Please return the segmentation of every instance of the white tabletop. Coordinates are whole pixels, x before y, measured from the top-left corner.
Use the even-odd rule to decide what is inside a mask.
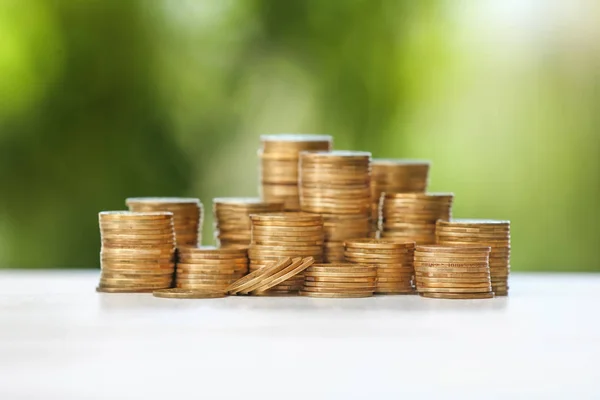
[[[205,300],[181,300],[159,299],[147,294],[99,294],[93,291],[99,275],[96,271],[0,271],[0,399],[174,399],[178,396],[200,399],[241,398],[250,399],[356,399],[397,398],[403,394],[415,398],[545,398],[600,398],[600,275],[582,274],[513,274],[510,297],[487,300],[439,300],[408,296],[384,296],[365,299],[334,299],[239,297]]]

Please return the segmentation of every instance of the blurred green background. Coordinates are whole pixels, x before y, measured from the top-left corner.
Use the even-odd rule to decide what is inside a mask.
[[[100,0],[0,0],[0,267],[97,267],[99,246],[97,211],[123,208],[127,196],[200,196],[205,206],[204,243],[212,243],[211,199],[216,196],[257,195],[258,136],[263,133],[311,132],[332,134],[337,148],[370,150],[375,157],[407,157],[432,159],[430,190],[455,192],[454,216],[512,220],[512,270],[600,270],[596,247],[600,242],[600,3],[593,0],[518,1],[300,0]]]

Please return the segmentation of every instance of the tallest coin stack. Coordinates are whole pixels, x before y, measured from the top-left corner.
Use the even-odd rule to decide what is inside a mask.
[[[259,151],[260,162],[261,198],[265,201],[271,203],[283,203],[285,211],[296,211],[300,210],[298,183],[298,169],[299,153],[303,151],[331,151],[333,141],[332,137],[328,135],[298,134],[279,134],[277,135],[261,135],[261,141],[262,147]]]
[[[348,239],[366,238],[370,232],[371,201],[370,182],[370,169],[371,153],[354,151],[333,151],[331,152],[302,152],[300,158],[300,204],[303,212],[318,213],[323,216],[325,238],[324,257],[325,262],[337,262],[344,261],[344,241]]]

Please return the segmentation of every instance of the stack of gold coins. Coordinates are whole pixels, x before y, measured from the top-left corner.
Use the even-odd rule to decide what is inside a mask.
[[[99,213],[99,222],[101,237],[101,274],[100,281],[97,291],[102,292],[124,293],[131,292],[150,292],[155,289],[171,288],[175,262],[175,242],[173,226],[173,214],[169,212],[147,212],[107,211]]]
[[[508,294],[508,278],[510,271],[510,221],[505,221],[473,219],[474,220],[462,219],[457,219],[450,221],[438,221],[436,233],[437,243],[445,245],[470,245],[491,246],[491,251],[489,261],[492,287],[496,296],[503,296]]]
[[[343,261],[344,240],[349,239],[368,237],[370,230],[371,202],[370,181],[370,164],[371,154],[367,152],[345,151],[334,151],[330,152],[303,152],[300,156],[300,204],[303,212],[316,213],[322,214],[324,222],[327,226],[328,237],[326,241],[324,257],[326,262]]]
[[[267,202],[263,201],[258,198],[231,198],[217,198],[213,199],[213,206],[215,233],[215,237],[221,247],[226,247],[231,245],[238,246],[248,246],[251,240],[251,222],[249,216],[251,214],[278,212],[283,211],[283,202]]]
[[[377,273],[375,266],[349,263],[332,263],[330,264],[315,264],[305,270],[305,282],[299,294],[303,296],[311,297],[330,298],[349,298],[368,297],[372,296],[376,289]]]
[[[494,296],[491,285],[489,266],[489,259],[490,247],[480,246],[452,246],[431,245],[427,246],[416,246],[414,264],[417,290],[421,296],[426,297],[456,299],[475,299],[490,298]]]
[[[430,162],[425,160],[393,159],[373,159],[371,166],[372,219],[374,232],[379,229],[380,206],[381,194],[385,192],[390,193],[423,193],[427,190]]]
[[[178,261],[176,269],[176,287],[186,289],[206,290],[224,292],[227,287],[233,282],[245,275],[248,271],[248,266],[247,249],[244,247],[238,247],[218,248],[210,246],[203,246],[199,247],[180,247],[177,249],[178,257]]]
[[[449,220],[451,216],[451,208],[454,194],[448,193],[384,193],[382,201],[381,226],[381,238],[393,238],[414,241],[418,244],[434,244],[436,240],[435,233],[437,220]]]
[[[200,234],[203,218],[203,208],[202,204],[198,198],[158,197],[144,197],[140,198],[130,198],[126,199],[126,204],[131,211],[140,212],[165,211],[173,212],[174,226],[177,246],[195,246],[202,241]]]
[[[255,271],[283,257],[312,257],[317,262],[322,262],[323,252],[323,223],[321,215],[295,212],[285,212],[281,213],[270,213],[251,215],[250,218],[252,223],[251,242],[248,252],[250,260],[250,270]],[[287,293],[299,290],[303,282],[303,274],[298,274],[270,289],[268,293]]]
[[[414,271],[413,263],[415,246],[415,242],[401,242],[383,239],[356,239],[345,241],[345,257],[347,261],[360,264],[372,265],[376,267],[378,280],[375,293],[397,294],[415,294],[413,283]]]
[[[300,210],[298,186],[298,160],[300,151],[330,151],[333,141],[332,136],[326,135],[302,134],[278,134],[276,135],[261,135],[262,148],[258,151],[261,162],[260,174],[261,178],[261,197],[264,201],[283,203],[286,211],[296,211]]]

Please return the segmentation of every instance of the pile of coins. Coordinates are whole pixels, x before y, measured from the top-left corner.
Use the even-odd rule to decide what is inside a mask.
[[[261,184],[261,198],[267,202],[283,203],[285,211],[296,211],[300,210],[298,184],[298,167],[299,153],[303,151],[327,151],[331,150],[333,140],[331,136],[327,135],[295,134],[281,134],[277,135],[265,135],[261,136],[262,147],[259,151]]]
[[[250,270],[255,271],[268,265],[284,257],[298,257],[302,258],[311,257],[317,262],[322,262],[323,254],[323,221],[321,215],[295,212],[284,212],[282,213],[270,213],[251,215],[250,218],[252,223],[251,242],[248,252],[250,260]],[[304,279],[303,274],[299,273],[268,290],[270,294],[295,292],[301,288]]]
[[[382,193],[423,193],[427,190],[430,162],[423,160],[395,159],[373,159],[371,163],[371,178],[372,212],[373,228],[376,232],[379,228],[378,222],[380,217],[380,206]]]
[[[108,211],[99,213],[99,222],[101,237],[101,272],[100,281],[97,291],[113,293],[146,292],[158,289],[171,287],[175,263],[175,240],[173,226],[173,214],[169,212],[146,212]]]
[[[353,263],[371,265],[376,267],[378,280],[377,281],[375,292],[385,294],[414,294],[413,280],[414,274],[413,258],[414,260],[415,242],[400,242],[382,239],[357,239],[345,241],[345,256],[346,260]]]
[[[449,220],[451,216],[451,210],[453,198],[453,193],[384,193],[382,200],[381,217],[381,237],[400,239],[408,241],[414,241],[418,244],[436,244],[436,220]]]
[[[503,296],[508,294],[508,278],[510,271],[510,221],[457,219],[450,221],[438,221],[436,233],[437,243],[445,245],[453,245],[457,246],[468,245],[491,246],[491,251],[489,258],[489,264],[492,288],[496,296]]]
[[[302,212],[317,213],[322,215],[329,234],[326,240],[324,251],[324,258],[326,262],[338,262],[343,261],[344,240],[349,239],[369,237],[370,229],[371,204],[370,179],[370,164],[371,154],[367,152],[340,151],[330,152],[303,152],[300,156],[300,204]]]
[[[278,293],[268,290],[290,279],[300,274],[314,263],[314,257],[307,257],[303,258],[299,257],[294,258],[284,257],[239,279],[231,284],[226,290],[230,295],[239,294],[268,295],[277,295]]]
[[[347,263],[331,263],[329,264],[314,264],[305,271],[305,281],[301,291],[298,293],[302,296],[322,298],[351,298],[368,297],[372,296],[376,289],[377,273],[375,266]]]
[[[448,246],[433,245],[429,246],[416,246],[414,265],[416,276],[416,284],[419,294],[424,297],[452,299],[479,299],[490,298],[494,296],[491,285],[488,260],[489,260],[490,247],[478,246]]]
[[[208,246],[201,247],[181,247],[177,249],[178,257],[175,279],[176,287],[182,289],[209,291],[224,293],[227,287],[233,282],[245,275],[248,271],[248,264],[247,251],[245,247],[235,248],[237,247],[219,248]]]
[[[201,241],[201,237],[199,233],[203,220],[203,208],[202,204],[198,198],[158,197],[143,197],[141,198],[130,198],[126,199],[126,204],[130,211],[139,212],[167,211],[173,213],[174,228],[177,246],[196,246]]]
[[[251,223],[249,215],[253,214],[279,212],[283,211],[283,203],[271,202],[267,202],[263,201],[258,198],[235,198],[217,198],[213,199],[214,226],[215,230],[215,238],[221,247],[234,246],[248,246],[251,240]]]

